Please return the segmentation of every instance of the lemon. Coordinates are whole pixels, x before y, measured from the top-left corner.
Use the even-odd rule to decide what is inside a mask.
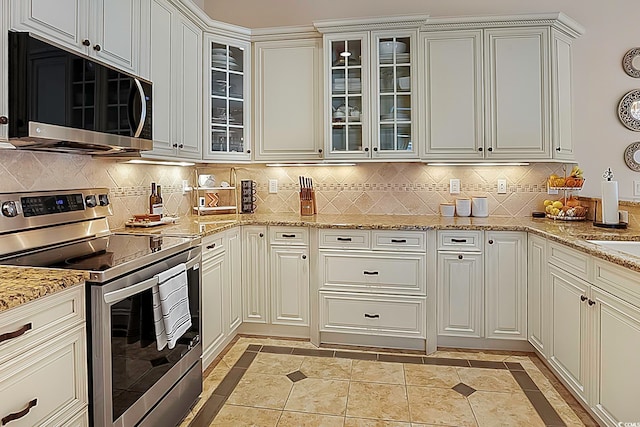
[[[559,214],[560,210],[559,208],[553,208],[551,214],[555,216],[557,216]]]
[[[545,200],[544,201],[544,206],[548,206],[553,204],[553,201],[548,199],[547,199]]]
[[[552,204],[553,208],[559,209],[563,207],[563,203],[560,201],[554,201]]]

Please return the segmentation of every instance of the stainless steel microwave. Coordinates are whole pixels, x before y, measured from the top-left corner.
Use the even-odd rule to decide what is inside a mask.
[[[23,32],[9,32],[9,142],[17,148],[48,151],[100,155],[139,156],[140,151],[152,149],[152,84],[148,82],[96,62],[88,58],[50,44]]]

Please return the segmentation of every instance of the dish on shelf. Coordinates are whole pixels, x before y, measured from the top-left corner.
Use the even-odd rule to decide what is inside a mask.
[[[381,55],[387,55],[391,54],[392,55],[394,51],[398,54],[403,54],[406,50],[406,43],[399,41],[379,41],[379,51]]]
[[[211,51],[212,55],[228,55],[228,50],[225,48],[212,48]]]
[[[400,121],[410,121],[411,118],[410,115],[404,114],[398,114],[395,117],[393,113],[389,114],[384,114],[379,117],[383,121],[395,121],[393,120]]]
[[[396,62],[400,63],[404,63],[409,62],[410,58],[410,54],[408,53],[400,53],[395,55]],[[380,55],[380,59],[381,63],[392,63],[394,58],[393,54],[386,54],[384,55]]]

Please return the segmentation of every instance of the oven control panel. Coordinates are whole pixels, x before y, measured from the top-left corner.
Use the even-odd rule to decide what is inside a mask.
[[[25,217],[28,217],[58,213],[84,210],[85,208],[83,197],[79,192],[75,194],[53,195],[30,197],[22,197],[21,201],[23,213]]]

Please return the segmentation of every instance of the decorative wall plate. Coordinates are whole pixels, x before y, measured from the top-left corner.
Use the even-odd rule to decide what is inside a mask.
[[[624,71],[630,76],[636,78],[640,78],[640,46],[635,48],[631,49],[624,55],[622,63]]]
[[[624,159],[625,163],[631,170],[635,171],[640,172],[640,142],[635,142],[627,146],[624,153]]]
[[[632,90],[623,96],[618,107],[618,116],[623,125],[632,130],[636,131],[640,131],[640,90]]]

